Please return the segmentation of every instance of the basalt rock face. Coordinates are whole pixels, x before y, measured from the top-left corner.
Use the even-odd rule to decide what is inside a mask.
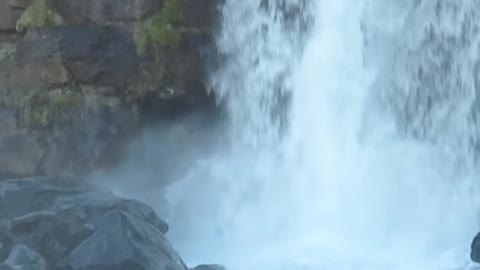
[[[19,179],[0,181],[0,269],[93,270],[187,270],[186,266],[165,238],[168,228],[165,222],[160,219],[151,208],[139,202],[118,198],[111,193],[88,185],[46,178]]]
[[[151,121],[170,119],[199,109],[212,110],[215,106],[205,83],[205,63],[207,55],[212,49],[212,39],[218,18],[220,0],[0,0],[0,178],[33,176],[37,175],[62,176],[75,176],[97,169],[111,168],[121,160],[124,147],[141,129]]]

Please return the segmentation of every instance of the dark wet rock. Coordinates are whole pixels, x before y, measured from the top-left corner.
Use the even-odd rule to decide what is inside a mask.
[[[210,28],[216,24],[219,17],[220,7],[223,4],[224,0],[189,0],[187,7],[187,15],[184,23],[189,26],[197,27],[202,26],[206,28]]]
[[[144,19],[156,11],[161,7],[163,0],[85,0],[81,1],[73,0],[50,0],[52,8],[68,23],[77,23],[94,22],[98,24],[104,24],[111,21],[132,21]]]
[[[13,248],[13,237],[9,234],[6,233],[7,227],[6,229],[6,224],[2,224],[4,225],[0,225],[0,231],[3,233],[0,233],[0,262],[2,262],[6,260],[9,256]]]
[[[129,74],[135,71],[138,63],[135,46],[129,38],[118,31],[110,27],[98,27],[87,25],[70,25],[42,29],[35,31],[30,31],[20,42],[15,57],[15,61],[21,65],[25,65],[37,62],[42,62],[55,57],[61,58],[62,62],[72,74],[74,80],[80,83],[89,84],[114,86],[124,83]],[[50,76],[55,77],[65,78],[61,71],[59,76]],[[63,80],[68,81],[68,78]]]
[[[194,270],[226,270],[226,268],[224,266],[215,264],[202,264],[204,265],[199,265],[191,269]]]
[[[90,169],[108,166],[116,162],[124,142],[138,126],[139,120],[135,111],[135,104],[127,104],[126,94],[120,90],[130,74],[137,70],[137,59],[135,47],[132,41],[123,34],[109,27],[97,27],[85,25],[72,25],[36,29],[28,32],[18,43],[14,51],[0,61],[0,128],[0,145],[0,178],[42,175],[78,175]]]
[[[26,134],[25,130],[16,130],[14,129],[9,131],[0,131],[0,172],[1,172],[5,172],[5,176],[13,175],[22,176],[29,176],[34,174],[37,170],[37,165],[43,157],[44,151],[38,143],[32,138]],[[0,177],[3,175],[0,173]]]
[[[16,23],[20,17],[23,11],[22,8],[24,8],[24,1],[20,1],[18,0],[14,1],[10,0],[3,0],[1,1],[0,2],[0,31],[14,31],[16,26]]]
[[[217,106],[205,83],[207,59],[213,49],[212,41],[221,0],[87,0],[83,1],[63,0],[9,0],[0,2],[0,150],[0,179],[44,175],[48,176],[81,177],[88,173],[109,170],[118,166],[124,159],[126,147],[144,128],[163,121],[174,121],[180,117],[200,111],[214,112]],[[18,20],[15,11],[22,15]],[[13,154],[10,149],[20,149]]]
[[[47,270],[45,262],[41,256],[38,253],[24,245],[16,245],[12,250],[9,256],[2,265],[0,263],[0,269],[10,269],[15,270],[13,269],[30,270]]]
[[[119,269],[132,270],[187,270],[186,266],[165,238],[168,228],[165,222],[160,219],[151,208],[139,202],[119,198],[107,191],[84,184],[64,182],[58,179],[42,178],[30,178],[32,179],[6,180],[0,183],[0,269],[60,269],[83,270],[90,269],[115,270]]]
[[[479,263],[480,263],[480,233],[478,233],[473,240],[471,246],[471,251],[470,256],[472,261]]]
[[[26,130],[17,127],[16,118],[17,116],[15,111],[11,109],[4,109],[0,108],[0,178],[13,175],[22,176],[28,176],[34,174],[37,169],[37,165],[41,160],[43,158],[44,152],[40,145],[31,137],[28,135]]]

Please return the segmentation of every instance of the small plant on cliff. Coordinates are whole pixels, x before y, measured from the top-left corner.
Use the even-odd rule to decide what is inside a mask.
[[[74,111],[83,101],[83,99],[81,95],[71,90],[59,89],[46,91],[34,91],[26,96],[24,102],[23,121],[26,125],[40,127],[47,127],[53,123],[68,119],[72,115]]]
[[[17,30],[21,31],[24,29],[31,27],[37,27],[46,26],[59,25],[63,23],[62,17],[55,12],[50,9],[48,5],[47,0],[32,0],[32,1],[18,21],[17,24]]]
[[[182,30],[179,26],[185,18],[184,10],[185,4],[184,0],[166,0],[162,9],[159,14],[154,15],[145,21],[145,33],[142,39],[136,43],[139,54],[143,54],[149,45],[153,44],[157,44],[163,47],[174,48],[178,46],[182,38]]]

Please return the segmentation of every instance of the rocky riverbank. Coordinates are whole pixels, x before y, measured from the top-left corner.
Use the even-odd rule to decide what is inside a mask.
[[[169,243],[165,235],[168,231],[168,225],[158,217],[152,208],[138,201],[121,199],[110,192],[79,181],[74,183],[56,178],[29,178],[0,181],[0,269],[5,270],[17,269],[54,270],[95,270],[185,270],[189,269]],[[222,267],[203,265],[196,269],[211,270],[223,269]]]
[[[128,147],[134,139],[144,135],[144,130],[154,128],[160,138],[179,137],[176,131],[185,115],[213,115],[217,108],[205,81],[209,56],[214,50],[212,42],[219,16],[220,0],[0,0],[0,269],[70,270],[115,270],[185,270],[189,269],[169,243],[166,237],[168,226],[148,205],[135,201],[122,199],[107,191],[80,180],[95,172],[113,169],[124,161]],[[215,265],[200,265],[196,269],[223,269]],[[175,128],[158,128],[158,121],[164,126],[169,122],[175,123]],[[171,153],[158,158],[171,159]],[[160,166],[168,161],[156,160]]]

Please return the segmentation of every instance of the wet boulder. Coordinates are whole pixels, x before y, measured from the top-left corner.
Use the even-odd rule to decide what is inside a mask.
[[[472,261],[479,263],[480,263],[480,233],[478,233],[473,240],[471,246],[471,251],[470,256]]]
[[[120,269],[131,270],[185,270],[188,269],[164,236],[169,227],[155,213],[151,208],[137,201],[121,199],[109,192],[86,184],[74,183],[48,178],[32,178],[28,179],[4,180],[0,184],[0,269],[69,269],[73,270],[88,269],[116,270]]]

